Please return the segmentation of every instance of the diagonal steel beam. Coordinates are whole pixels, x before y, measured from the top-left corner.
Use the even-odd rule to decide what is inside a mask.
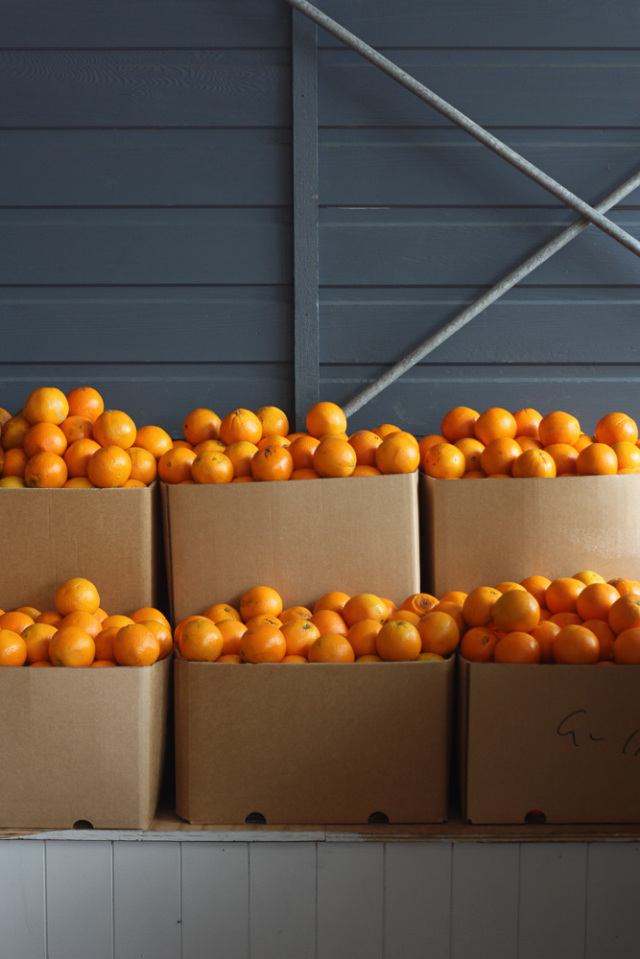
[[[640,256],[640,240],[634,237],[541,170],[464,114],[334,20],[319,10],[307,0],[287,0],[289,4],[304,14],[439,112],[478,140],[556,197],[638,256]]]
[[[361,391],[343,406],[346,415],[350,416],[459,330],[552,256],[576,237],[589,226],[589,221],[585,218],[576,221],[539,249],[477,299],[474,303],[465,308],[442,327]],[[599,212],[604,213],[609,210],[640,185],[640,171],[620,185],[595,207]]]

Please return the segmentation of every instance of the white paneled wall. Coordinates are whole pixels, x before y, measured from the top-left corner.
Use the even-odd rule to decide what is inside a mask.
[[[5,959],[461,959],[637,959],[640,954],[640,841],[580,842],[357,841],[347,838],[269,840],[261,839],[83,839],[15,838],[0,841],[0,956]]]

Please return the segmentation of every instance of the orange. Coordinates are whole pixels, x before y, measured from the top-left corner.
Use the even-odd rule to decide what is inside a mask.
[[[205,619],[193,619],[186,623],[181,632],[178,646],[180,653],[184,659],[202,662],[215,662],[222,653],[224,642],[223,637],[217,625],[210,620]]]
[[[31,425],[30,421],[22,414],[16,414],[3,424],[0,438],[2,446],[5,451],[12,448],[22,447],[24,438]]]
[[[24,613],[29,616],[35,621],[38,616],[40,615],[41,611],[34,606],[26,605],[16,607],[16,612]]]
[[[318,439],[307,434],[305,434],[293,440],[288,448],[293,460],[294,470],[309,469],[313,469],[313,456],[315,449],[319,443]]]
[[[101,620],[101,625],[103,629],[115,627],[119,628],[134,622],[134,621],[131,617],[121,614],[112,614]]]
[[[382,662],[381,657],[376,654],[366,654],[362,656],[356,657],[355,661],[356,663],[377,662]],[[420,659],[422,654],[419,655],[418,659]]]
[[[617,589],[621,596],[630,593],[635,593],[640,594],[640,581],[633,580],[622,577],[615,577],[607,581]]]
[[[88,419],[93,423],[104,410],[104,402],[102,396],[95,388],[87,386],[81,386],[73,389],[66,394],[69,408],[69,415],[83,417]]]
[[[566,625],[579,625],[583,623],[583,619],[577,612],[565,610],[551,614],[548,618],[548,621],[558,625],[562,627]]]
[[[573,444],[578,451],[579,452],[586,446],[593,442],[593,438],[588,435],[582,432],[574,444]]]
[[[169,625],[169,620],[162,611],[155,607],[149,606],[144,606],[138,608],[131,612],[130,619],[135,622],[141,622],[149,620],[155,620],[165,625]]]
[[[582,570],[573,574],[572,577],[581,581],[586,585],[593,583],[604,583],[605,581],[603,576],[595,571],[591,570]]]
[[[577,608],[577,600],[580,594],[585,588],[585,584],[580,580],[569,577],[557,577],[550,583],[545,592],[545,604],[551,613],[563,612],[567,611],[572,612],[576,612]]]
[[[305,468],[295,469],[295,467],[290,477],[290,480],[304,480],[320,478],[319,474],[314,470],[310,468]],[[356,466],[356,470],[361,468]],[[364,470],[366,467],[362,467]],[[353,475],[355,475],[355,469]]]
[[[262,436],[275,435],[287,436],[289,432],[289,421],[287,416],[282,410],[275,406],[271,405],[265,405],[256,410],[256,414],[262,425]]]
[[[376,651],[383,661],[415,661],[422,650],[422,639],[417,626],[405,620],[396,619],[387,621],[381,628],[376,637]]]
[[[52,452],[42,451],[29,458],[25,466],[24,481],[26,486],[34,488],[62,488],[68,477],[68,470],[65,460],[59,455]]]
[[[528,632],[540,622],[540,605],[534,596],[523,588],[507,590],[497,599],[492,608],[492,619],[496,628],[507,633],[515,631]]]
[[[481,414],[475,410],[465,406],[456,406],[448,411],[441,420],[441,433],[448,442],[454,443],[458,440],[465,438],[470,438],[475,436],[474,430],[475,424]]]
[[[439,601],[437,597],[427,592],[417,592],[411,594],[403,600],[400,609],[410,611],[416,614],[420,617],[435,607]]]
[[[543,449],[530,449],[521,453],[517,458],[513,464],[512,471],[512,476],[516,478],[538,477],[543,478],[554,478],[557,474],[557,470],[555,462],[552,456]]]
[[[310,619],[312,615],[312,611],[306,607],[300,606],[292,606],[282,611],[279,617],[282,623],[284,623],[296,619]]]
[[[286,655],[295,655],[308,657],[309,649],[312,643],[321,636],[320,632],[316,625],[306,619],[295,619],[283,624],[280,628],[286,643]]]
[[[640,628],[634,627],[625,630],[618,634],[613,642],[613,657],[615,662],[619,664],[640,664]]]
[[[136,443],[137,428],[134,421],[126,412],[119,410],[104,410],[96,419],[94,423],[93,438],[102,446],[117,446],[125,450]]]
[[[555,443],[548,445],[545,449],[546,453],[552,457],[556,465],[556,473],[568,473],[575,474],[578,455],[578,450],[572,445],[565,443]]]
[[[467,626],[472,627],[483,626],[491,621],[493,608],[495,603],[503,594],[498,590],[492,587],[486,586],[481,586],[475,588],[469,592],[463,603],[462,610]]]
[[[91,420],[86,417],[69,415],[64,419],[58,428],[63,432],[68,445],[79,439],[84,438],[92,438],[93,430],[93,424]]]
[[[388,617],[388,607],[383,599],[371,593],[361,593],[353,596],[347,601],[340,612],[348,627],[352,626],[357,622],[365,619],[374,620],[382,623],[386,621]]]
[[[514,439],[517,434],[517,426],[515,418],[508,410],[498,407],[490,407],[482,412],[474,424],[474,434],[486,447],[493,439],[504,437]]]
[[[28,627],[34,624],[34,618],[26,613],[15,610],[11,610],[0,614],[0,628],[10,630],[21,635]]]
[[[24,436],[23,447],[28,458],[39,452],[48,451],[62,456],[67,448],[67,439],[61,428],[53,423],[39,422],[30,427]]]
[[[266,434],[268,435],[263,435],[257,444],[257,449],[261,449],[267,446],[283,447],[287,448],[292,444],[288,437],[278,434]]]
[[[519,583],[512,581],[505,580],[495,584],[495,587],[499,592],[504,593],[511,590],[525,590]]]
[[[581,622],[584,627],[591,630],[596,636],[598,640],[600,649],[599,661],[613,660],[613,643],[616,635],[608,624],[606,620],[598,619],[588,619]]]
[[[637,444],[626,441],[620,441],[611,445],[616,455],[618,467],[618,472],[625,470],[633,472],[640,472],[640,449]]]
[[[240,655],[243,662],[256,664],[261,663],[280,663],[286,654],[286,641],[281,629],[277,626],[267,623],[263,623],[248,628],[240,638]]]
[[[623,442],[638,443],[638,426],[635,420],[627,414],[619,412],[610,412],[601,418],[596,425],[594,432],[595,442],[612,446],[617,443]]]
[[[308,659],[310,663],[351,663],[355,661],[355,654],[353,648],[345,636],[334,633],[323,633],[311,645],[308,652]]]
[[[420,451],[418,442],[411,433],[404,431],[399,431],[385,437],[375,453],[375,464],[382,474],[403,474],[415,472],[420,464]]]
[[[326,435],[320,441],[314,453],[313,460],[313,467],[321,477],[328,477],[337,478],[351,476],[357,464],[357,458],[355,450],[348,440],[332,435]]]
[[[183,423],[183,434],[186,440],[194,446],[206,440],[217,440],[220,435],[220,430],[221,418],[212,410],[207,408],[197,407],[188,414]]]
[[[115,660],[120,666],[142,667],[152,665],[158,660],[160,653],[160,643],[156,635],[145,623],[133,623],[122,627],[117,632],[113,640],[113,652]]]
[[[428,612],[440,612],[448,614],[457,624],[460,635],[466,630],[467,626],[463,616],[461,604],[451,601],[441,600]]]
[[[164,453],[173,448],[173,441],[168,432],[158,425],[148,424],[137,428],[135,439],[133,445],[145,449],[151,453],[156,460]]]
[[[58,625],[62,618],[61,614],[56,610],[44,610],[35,620],[36,623],[43,623],[56,626]]]
[[[238,654],[222,654],[215,663],[219,664],[223,663],[232,664],[241,664],[242,662],[241,656]]]
[[[223,453],[211,450],[203,450],[196,455],[191,464],[191,476],[195,483],[204,484],[223,484],[231,482],[234,474],[232,461]]]
[[[381,471],[376,467],[372,466],[360,465],[356,465],[356,466],[351,475],[353,477],[368,477],[373,476],[382,475]]]
[[[466,592],[458,590],[449,590],[441,595],[439,599],[439,603],[448,602],[456,603],[461,609],[465,599],[468,594]]]
[[[113,645],[114,639],[118,631],[119,627],[116,626],[104,627],[94,638],[95,648],[95,659],[102,661],[109,660],[115,663]]]
[[[560,631],[561,625],[550,620],[543,621],[530,630],[530,634],[538,643],[540,647],[542,663],[550,663],[554,662],[552,648],[553,640]]]
[[[204,616],[216,623],[226,620],[234,620],[241,621],[240,612],[234,607],[225,603],[214,603],[207,608],[204,612]]]
[[[480,460],[481,455],[485,448],[484,444],[474,437],[467,437],[455,441],[454,445],[465,455],[465,472],[477,471],[481,469]]]
[[[616,454],[612,447],[603,443],[595,442],[588,445],[579,452],[576,462],[576,468],[578,475],[612,475],[618,472],[618,463]]]
[[[426,474],[437,479],[452,479],[461,478],[466,470],[466,461],[465,454],[456,446],[447,442],[436,444],[425,451],[422,461],[421,467]]]
[[[599,642],[595,634],[583,625],[574,624],[562,627],[560,631],[552,641],[552,650],[554,661],[561,664],[592,664],[598,661],[600,654]]]
[[[0,666],[23,666],[27,659],[27,644],[21,635],[10,629],[0,628]]]
[[[309,621],[315,625],[319,630],[321,634],[329,633],[338,634],[346,636],[349,628],[341,614],[335,610],[329,609],[320,609],[314,612]]]
[[[131,472],[130,479],[139,481],[146,486],[150,485],[155,479],[157,475],[157,461],[153,454],[147,449],[136,446],[131,446],[127,452],[131,461]]]
[[[90,666],[95,657],[95,643],[93,637],[79,626],[68,626],[62,628],[58,628],[50,639],[48,651],[50,660],[54,666],[81,667]]]
[[[21,635],[26,645],[26,662],[30,664],[37,661],[49,661],[48,650],[50,638],[56,631],[56,626],[50,624],[34,622],[23,631]]]
[[[515,439],[508,437],[497,437],[489,442],[484,448],[480,456],[480,467],[487,475],[500,473],[511,474],[514,462],[521,455],[522,451]]]
[[[536,664],[541,662],[541,650],[537,641],[530,633],[523,631],[512,631],[499,638],[495,646],[493,656],[494,662],[499,663],[522,664]]]
[[[126,481],[130,479],[132,470],[132,461],[127,450],[117,445],[104,445],[92,455],[87,464],[87,476],[94,486],[102,488],[118,488],[123,486]]]
[[[240,640],[247,628],[240,620],[232,619],[218,621],[216,624],[223,640],[221,656],[232,654],[240,656]]]
[[[183,631],[187,624],[188,623],[195,619],[200,619],[207,620],[208,618],[200,614],[192,614],[185,617],[176,624],[174,631],[174,642],[179,648],[180,639]]]
[[[608,624],[617,636],[626,629],[640,627],[640,595],[629,593],[622,596],[613,603],[609,610],[607,618]]]
[[[97,588],[93,582],[83,577],[71,577],[58,585],[54,597],[55,607],[62,616],[79,609],[95,615],[100,606],[100,598]]]
[[[347,418],[341,407],[331,401],[320,401],[311,406],[306,415],[305,426],[307,433],[319,439],[329,434],[341,434],[347,432]]]
[[[583,620],[594,618],[606,620],[612,604],[621,597],[615,587],[605,582],[592,582],[585,587],[578,597],[576,603],[576,610]]]
[[[191,470],[192,464],[198,454],[193,450],[182,447],[174,447],[174,448],[162,455],[158,461],[158,475],[159,479],[167,483],[173,484],[191,480]]]
[[[356,659],[365,655],[376,655],[376,638],[383,625],[381,621],[370,619],[361,619],[353,624],[349,629],[346,637],[353,649]]]
[[[416,627],[420,635],[422,652],[438,653],[443,656],[447,656],[458,646],[460,639],[460,629],[454,617],[445,612],[434,609],[428,612],[421,618]]]
[[[251,474],[256,481],[285,481],[290,479],[294,468],[293,459],[288,449],[282,446],[269,445],[257,450],[251,461]]]
[[[243,593],[240,600],[239,611],[243,622],[257,615],[262,614],[278,617],[283,608],[283,604],[281,596],[273,587],[261,585],[250,588]]]
[[[254,456],[258,451],[258,446],[247,441],[237,441],[224,448],[224,454],[232,463],[234,477],[251,476],[251,462]]]
[[[581,433],[580,423],[576,417],[563,411],[553,411],[543,416],[538,426],[538,437],[544,447],[557,443],[574,445]]]
[[[0,480],[0,488],[26,488],[25,482],[23,478],[18,476],[3,476]]]
[[[69,415],[69,403],[64,393],[56,387],[39,387],[32,391],[29,395],[23,409],[24,416],[31,424],[46,422],[58,425]]]
[[[537,440],[539,436],[539,425],[543,415],[535,409],[531,408],[523,408],[514,412],[513,415],[516,422],[517,432],[517,436],[532,438]]]
[[[90,634],[94,639],[103,627],[95,615],[83,610],[75,610],[63,616],[57,628],[61,628],[72,625],[80,627]]]
[[[247,619],[245,625],[249,627],[263,623],[268,623],[279,627],[282,626],[282,622],[280,618],[267,613],[259,613]]]
[[[1,472],[4,477],[13,476],[24,477],[25,469],[28,457],[21,446],[4,450],[4,459]]]
[[[312,609],[313,614],[324,609],[332,610],[341,613],[350,598],[350,595],[340,591],[329,591],[321,596],[315,603]]]
[[[257,445],[263,434],[261,420],[251,411],[244,408],[239,408],[226,414],[222,419],[220,425],[220,439],[227,445],[239,441],[247,441]]]
[[[383,439],[388,435],[395,432],[399,432],[399,427],[393,424],[383,423],[373,429],[373,431]]]
[[[438,443],[447,442],[446,438],[440,434],[427,434],[419,439],[418,442],[421,460],[422,460],[425,451],[432,446]],[[457,440],[454,445],[457,445]]]
[[[353,447],[356,453],[356,459],[357,465],[376,466],[376,451],[383,441],[382,437],[370,430],[363,429],[352,434],[349,438],[349,442]]]
[[[529,436],[519,434],[514,438],[523,452],[530,449],[542,449],[542,444],[536,439]]]
[[[76,477],[71,477],[66,480],[63,488],[96,488],[92,482],[85,476],[78,476]],[[136,481],[128,480],[123,485],[125,487],[132,484],[139,485],[145,485],[139,483]]]
[[[415,625],[418,623],[421,618],[421,614],[412,610],[406,609],[397,609],[389,614],[388,620],[402,619]]]
[[[67,466],[69,477],[87,477],[88,463],[94,453],[101,449],[100,445],[96,441],[91,438],[81,438],[72,442],[63,454],[63,458]]]

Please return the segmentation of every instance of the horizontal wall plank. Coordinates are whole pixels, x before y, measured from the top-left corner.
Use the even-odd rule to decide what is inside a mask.
[[[2,363],[24,363],[27,358],[36,363],[70,364],[115,363],[128,364],[134,362],[177,364],[208,362],[217,364],[290,362],[293,358],[291,293],[288,287],[243,286],[239,287],[121,288],[114,287],[82,288],[54,287],[0,288],[0,313],[12,336],[3,338]]]
[[[241,5],[230,4],[224,0],[164,0],[160,4],[155,0],[111,0],[106,4],[100,0],[65,0],[64,17],[56,0],[3,0],[3,27],[2,46],[7,47],[118,47],[125,46],[147,48],[158,46],[183,47],[265,47],[285,45],[289,42],[290,18],[287,5],[279,0],[244,0]]]
[[[286,208],[206,209],[41,211],[17,210],[0,212],[0,245],[4,251],[0,269],[0,284],[199,284],[283,284],[291,280],[291,241],[290,210]]]
[[[497,50],[426,50],[412,51],[392,49],[385,51],[387,57],[442,98],[483,126],[552,127],[570,128],[599,126],[638,128],[640,101],[628,93],[638,87],[639,67],[637,53],[630,50],[613,51]],[[319,114],[321,127],[369,126],[418,127],[449,126],[450,121],[350,49],[321,51],[319,55]]]
[[[396,0],[392,5],[386,0],[353,0],[347,5],[341,0],[323,0],[318,5],[326,13],[373,46],[486,47],[517,46],[526,47],[626,47],[631,35],[637,36],[640,29],[640,10],[633,0],[611,0],[605,4],[592,0],[569,0],[559,5],[556,0],[538,0],[534,3],[515,3],[510,0],[492,0],[488,17],[486,6],[470,0],[432,0],[426,5],[423,0]],[[338,41],[324,31],[320,36],[323,45],[339,45]]]
[[[320,284],[337,286],[490,285],[499,280],[578,218],[568,209],[530,210],[424,210],[380,209],[324,209],[320,215]],[[627,285],[640,283],[640,261],[637,257],[599,229],[591,227],[522,281],[524,285]],[[616,211],[610,214],[610,219],[635,236],[640,236],[640,212]]]
[[[162,206],[252,206],[291,204],[291,136],[286,130],[228,128],[219,130],[133,130],[0,130],[0,152],[3,157],[3,175],[0,181],[0,206]]]
[[[471,206],[544,205],[549,203],[549,193],[462,130],[414,129],[322,130],[320,136],[320,204],[325,205],[400,205]],[[640,130],[600,129],[596,130],[512,130],[498,134],[514,150],[588,202],[593,203],[605,196],[639,169]],[[624,206],[640,202],[639,188],[622,201]]]
[[[260,51],[239,49],[232,51],[129,50],[115,51],[12,51],[0,53],[0,84],[4,93],[0,103],[0,127],[147,127],[286,126],[290,120],[290,53],[289,49]]]

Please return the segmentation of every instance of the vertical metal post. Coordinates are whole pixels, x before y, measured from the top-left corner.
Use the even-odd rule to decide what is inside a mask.
[[[314,23],[302,14],[292,10],[293,143],[293,273],[294,295],[294,402],[296,430],[304,429],[305,412],[319,399],[320,344],[319,331],[318,167],[317,29]]]

